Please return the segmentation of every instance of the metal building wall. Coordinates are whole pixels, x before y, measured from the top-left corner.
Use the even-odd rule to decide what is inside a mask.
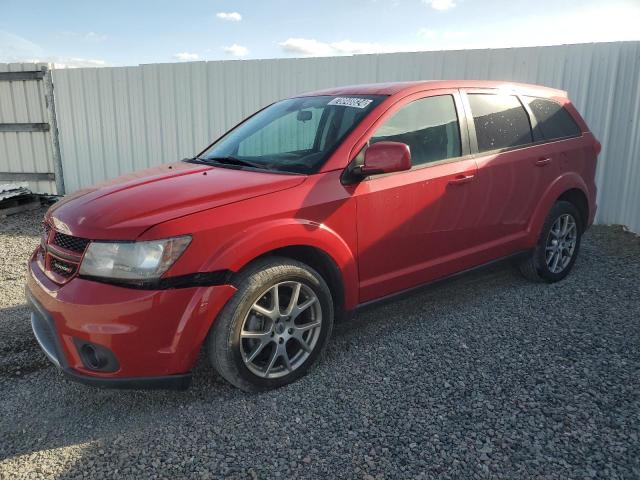
[[[567,90],[572,100],[603,145],[597,176],[599,188],[599,210],[597,220],[601,223],[622,223],[640,233],[640,41],[523,48],[402,53],[319,58],[200,62],[93,69],[58,70],[53,73],[65,181],[69,192],[130,171],[193,155],[241,119],[273,101],[306,91],[333,86],[371,82],[429,79],[493,79],[535,83]]]
[[[0,172],[33,174],[31,173],[54,174],[53,157],[51,143],[51,131],[24,132],[0,132]],[[45,95],[44,81],[33,80],[0,81],[0,124],[33,123],[49,123]],[[41,70],[46,64],[27,63],[23,64],[14,63],[10,64],[0,63],[0,72],[16,72]],[[28,181],[29,188],[35,193],[56,194],[55,181],[44,180]],[[0,179],[0,183],[16,183],[11,181],[4,181]]]

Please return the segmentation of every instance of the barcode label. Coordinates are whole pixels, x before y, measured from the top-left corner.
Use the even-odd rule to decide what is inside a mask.
[[[373,101],[370,99],[350,97],[336,97],[327,104],[329,105],[333,105],[350,107],[362,109],[366,108]]]

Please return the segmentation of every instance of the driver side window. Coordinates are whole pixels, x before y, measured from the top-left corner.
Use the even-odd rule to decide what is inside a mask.
[[[393,141],[407,144],[410,148],[413,166],[420,165],[461,156],[461,144],[459,123],[453,96],[449,95],[439,95],[416,100],[403,107],[379,127],[370,139],[370,144],[382,141]]]

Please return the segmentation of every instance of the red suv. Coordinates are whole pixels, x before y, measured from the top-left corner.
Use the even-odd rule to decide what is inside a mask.
[[[194,158],[136,173],[75,193],[52,206],[45,216],[42,241],[29,262],[27,293],[35,336],[48,357],[73,379],[99,386],[139,388],[185,388],[203,345],[213,366],[229,383],[248,391],[264,390],[290,383],[307,372],[326,348],[335,318],[345,317],[360,306],[499,259],[514,256],[527,279],[554,283],[567,275],[576,259],[582,233],[592,223],[596,209],[594,175],[600,145],[562,91],[530,85],[480,81],[422,81],[333,88],[276,102],[243,121]]]

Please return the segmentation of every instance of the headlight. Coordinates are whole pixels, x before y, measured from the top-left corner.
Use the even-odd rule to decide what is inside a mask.
[[[192,240],[190,236],[181,236],[172,238],[159,240],[136,242],[91,242],[84,256],[80,269],[80,275],[109,278],[119,280],[154,280],[162,276],[180,256]]]

